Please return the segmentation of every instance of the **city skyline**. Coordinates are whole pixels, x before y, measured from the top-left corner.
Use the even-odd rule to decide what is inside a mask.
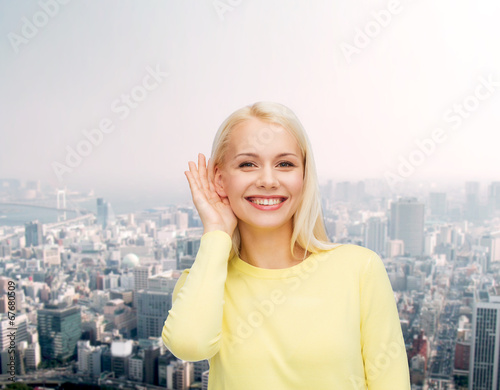
[[[316,1],[307,5],[258,1],[228,5],[223,12],[211,2],[201,5],[152,1],[121,4],[110,2],[97,6],[92,3],[43,0],[36,2],[0,2],[0,75],[3,88],[0,97],[0,175],[36,179],[74,188],[86,187],[102,193],[144,190],[165,192],[187,185],[183,173],[200,151],[209,157],[214,134],[224,119],[235,109],[260,100],[278,101],[290,107],[302,122],[311,141],[319,177],[352,180],[403,174],[415,180],[494,180],[500,161],[495,142],[491,142],[500,121],[500,112],[494,109],[499,101],[500,53],[492,48],[500,31],[496,18],[500,4],[488,2],[478,9],[465,2],[400,1],[381,3]]]
[[[67,212],[58,222],[45,223],[28,218],[16,226],[0,226],[0,322],[1,362],[9,360],[6,334],[9,324],[7,290],[16,286],[16,327],[15,374],[27,383],[62,381],[85,383],[105,383],[130,389],[139,383],[157,384],[172,389],[188,389],[191,384],[206,389],[209,372],[208,361],[183,362],[170,353],[161,342],[160,333],[174,296],[173,292],[182,272],[194,265],[201,247],[203,227],[195,207],[176,204],[121,214],[114,213],[111,201],[100,197],[88,197],[95,205],[95,211],[87,211],[77,220]],[[439,385],[444,389],[466,390],[467,379],[472,389],[478,388],[476,382],[498,374],[493,363],[498,353],[482,341],[487,339],[495,317],[484,322],[476,312],[482,301],[500,301],[500,181],[489,183],[487,202],[479,198],[481,187],[478,182],[463,182],[459,192],[428,191],[423,198],[392,193],[380,182],[360,181],[331,182],[322,185],[321,192],[326,232],[332,242],[361,246],[376,253],[382,260],[393,290],[408,358],[411,382],[416,389],[430,390]],[[47,200],[42,183],[30,182],[24,187],[12,187],[12,193],[27,194]],[[489,368],[484,371],[480,360],[484,350],[488,355]],[[75,205],[58,192],[59,203],[71,208]],[[6,182],[0,179],[1,198],[6,199]],[[15,372],[3,363],[0,368],[2,374]],[[473,345],[487,345],[482,351]]]
[[[83,385],[134,390],[140,386],[173,390],[208,389],[209,378],[218,368],[208,360],[185,361],[174,356],[163,336],[176,293],[197,294],[182,327],[192,332],[169,337],[175,346],[196,339],[195,323],[210,328],[207,314],[213,302],[225,325],[210,337],[214,351],[202,355],[225,359],[227,348],[242,343],[244,360],[232,353],[230,364],[268,362],[293,387],[296,380],[314,381],[335,376],[334,370],[362,351],[364,375],[348,378],[356,388],[362,388],[400,353],[393,343],[377,342],[375,350],[362,337],[352,350],[347,350],[349,314],[360,315],[355,302],[368,295],[375,304],[359,329],[366,328],[384,303],[365,289],[384,266],[395,302],[411,380],[413,390],[469,390],[497,388],[500,381],[500,159],[497,136],[500,120],[500,51],[495,49],[500,31],[500,2],[473,3],[465,0],[351,0],[276,1],[209,0],[201,2],[150,0],[109,0],[105,2],[58,0],[0,1],[0,257],[0,383],[19,381],[27,385],[72,388]],[[331,253],[340,261],[315,261],[327,258],[315,253],[293,267],[296,291],[274,276],[290,270],[260,269],[244,264],[250,250],[228,259],[231,278],[207,277],[195,291],[196,266],[226,264],[208,246],[220,232],[207,239],[185,173],[201,152],[209,160],[216,130],[234,110],[259,101],[274,101],[288,106],[301,121],[311,145],[318,181],[326,240],[344,247]],[[280,332],[264,339],[291,347],[282,361],[267,342],[261,349],[255,336],[266,334],[266,326],[298,324],[301,317],[310,319],[309,334],[336,336],[319,343],[304,333],[297,344],[297,332]],[[325,320],[319,302],[348,305],[331,321]],[[272,133],[256,130],[248,145],[272,142]],[[328,297],[344,280],[353,293]],[[302,361],[292,370],[293,359],[306,359],[316,367],[313,375]],[[363,258],[341,258],[348,248],[364,253]],[[362,273],[347,267],[367,261]],[[275,289],[268,298],[258,285]],[[322,294],[321,298],[307,294],[307,287]],[[219,288],[217,299],[204,299]],[[242,248],[255,243],[241,240]],[[267,377],[260,370],[253,377]]]

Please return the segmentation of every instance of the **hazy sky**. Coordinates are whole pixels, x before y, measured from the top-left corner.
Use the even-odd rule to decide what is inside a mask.
[[[257,0],[69,1],[65,5],[55,0],[19,1],[0,0],[0,176],[43,181],[72,188],[109,192],[165,193],[189,191],[183,171],[188,169],[188,160],[196,161],[198,151],[210,156],[212,140],[221,122],[234,110],[260,100],[273,100],[289,106],[301,120],[310,138],[320,179],[355,180],[392,175],[406,180],[429,178],[438,182],[449,180],[500,180],[500,53],[498,49],[500,2],[492,0],[478,2],[458,0],[326,1]],[[89,151],[84,132],[101,125],[106,132]],[[67,166],[68,147],[74,150],[80,145],[81,160]],[[419,149],[416,140],[433,139],[426,143],[428,155]],[[59,168],[59,182],[54,166]]]

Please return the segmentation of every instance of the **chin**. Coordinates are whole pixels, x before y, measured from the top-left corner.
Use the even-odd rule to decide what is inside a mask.
[[[256,229],[265,229],[272,230],[281,228],[285,226],[289,223],[293,222],[291,218],[287,220],[282,220],[276,221],[278,220],[270,221],[245,221],[241,221],[246,224],[246,225]]]

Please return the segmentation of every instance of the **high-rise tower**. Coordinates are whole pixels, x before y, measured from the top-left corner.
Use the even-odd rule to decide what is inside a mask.
[[[480,301],[475,302],[473,311],[472,334],[472,342],[470,356],[469,390],[498,390],[500,387],[499,377],[500,353],[500,296],[490,296],[488,302]]]
[[[419,256],[423,254],[424,246],[424,217],[425,207],[423,203],[418,202],[416,198],[403,198],[391,204],[390,235],[390,239],[401,239],[404,243],[405,253],[411,256]]]

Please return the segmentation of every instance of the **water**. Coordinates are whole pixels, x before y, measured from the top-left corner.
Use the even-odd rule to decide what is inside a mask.
[[[39,208],[16,206],[6,206],[2,205],[0,208],[0,226],[22,226],[27,222],[35,220],[38,220],[44,224],[47,223],[57,222],[59,212],[56,210],[52,210]],[[66,218],[68,219],[76,217],[76,213],[66,212]]]
[[[63,213],[55,210],[15,205],[0,205],[0,226],[22,226],[29,221],[38,220],[43,224],[57,222],[58,220],[58,215]],[[110,202],[115,215],[132,213],[151,208],[171,206],[173,203],[168,203],[161,199],[142,198],[134,197],[135,198],[117,199],[119,198],[103,199]],[[89,198],[76,201],[67,199],[67,208],[77,208],[87,210],[95,214],[97,213],[96,198]],[[77,216],[76,212],[66,212],[66,219],[70,219]]]

